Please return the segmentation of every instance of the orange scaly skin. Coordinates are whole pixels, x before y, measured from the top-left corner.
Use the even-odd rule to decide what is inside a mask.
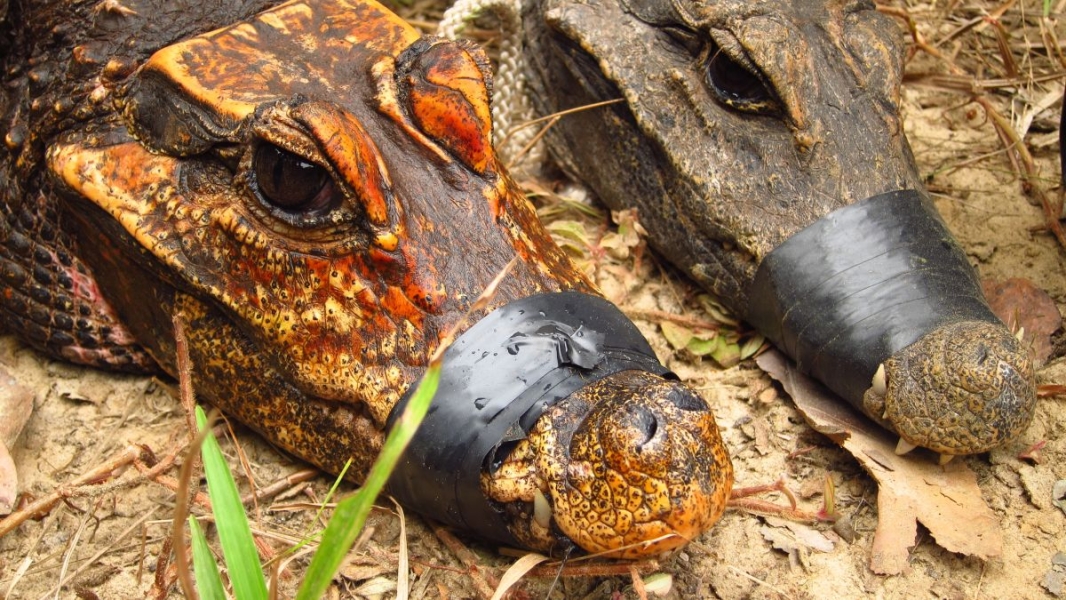
[[[59,356],[130,369],[175,371],[172,315],[185,318],[197,392],[285,449],[333,473],[351,459],[353,477],[361,478],[380,449],[386,418],[400,397],[423,373],[428,357],[490,281],[517,255],[519,259],[488,310],[542,291],[596,291],[552,241],[493,153],[484,56],[466,46],[428,40],[373,1],[290,2],[254,16],[227,14],[241,7],[205,8],[202,22],[174,13],[173,30],[188,32],[179,39],[151,39],[159,30],[137,29],[116,46],[97,31],[162,10],[145,0],[123,15],[94,16],[57,3],[56,23],[82,17],[87,31],[75,55],[89,57],[79,72],[20,78],[12,88],[50,81],[43,97],[75,100],[57,108],[18,94],[3,97],[9,154],[0,159],[0,275],[0,320],[36,346]],[[712,525],[721,515],[733,475],[709,408],[681,383],[624,370],[573,393],[573,411],[543,416],[537,427],[552,430],[559,418],[573,423],[562,436],[532,436],[525,451],[533,460],[522,492],[507,494],[509,482],[487,472],[485,490],[506,512],[515,535],[528,546],[548,551],[575,542],[587,550],[606,550],[664,535],[668,539],[618,554],[631,557],[677,547]],[[611,482],[611,492],[631,499],[648,493],[650,510],[635,511],[615,529],[585,525],[619,520],[576,498],[559,477],[575,455],[577,475],[596,469],[595,446],[607,447],[612,473],[645,474],[657,484]],[[548,496],[557,517],[550,529],[529,536],[534,487]],[[618,407],[642,407],[643,422],[624,421]],[[30,29],[2,33],[26,40],[40,33]],[[52,64],[31,53],[26,64]]]

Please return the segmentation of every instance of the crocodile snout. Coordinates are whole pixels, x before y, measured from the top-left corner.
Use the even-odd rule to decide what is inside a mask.
[[[733,470],[710,409],[684,384],[637,371],[624,371],[577,391],[559,406],[559,412],[547,414],[529,437],[545,464],[564,464],[566,468],[543,471],[555,527],[588,552],[614,551],[611,556],[627,558],[654,555],[683,545],[715,524],[724,511],[733,483]],[[577,423],[563,415],[579,413],[587,406],[587,414]]]
[[[1004,326],[992,323],[967,321],[940,326],[884,362],[883,392],[871,388],[864,400],[870,414],[881,414],[889,426],[902,436],[897,451],[902,453],[919,446],[941,453],[943,463],[953,456],[984,452],[1011,440],[1024,431],[1034,416],[1036,400],[1034,371],[1029,352]]]
[[[661,365],[637,328],[608,301],[580,292],[542,294],[516,300],[486,315],[460,336],[445,353],[440,385],[432,407],[390,483],[390,493],[412,508],[426,508],[454,496],[453,508],[444,519],[492,539],[551,552],[577,546],[589,552],[609,552],[620,557],[645,556],[680,546],[711,527],[720,517],[732,486],[732,467],[708,404]],[[501,519],[501,514],[522,518]]]

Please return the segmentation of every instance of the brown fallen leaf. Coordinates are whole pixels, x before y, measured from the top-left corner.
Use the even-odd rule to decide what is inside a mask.
[[[17,498],[18,479],[15,464],[5,444],[0,443],[0,518],[9,515],[14,509]]]
[[[22,430],[24,425],[32,413],[34,396],[30,390],[18,384],[7,372],[0,368],[0,516],[9,514],[13,508],[16,500],[18,483],[14,462],[9,452]]]
[[[894,451],[898,437],[874,424],[815,381],[799,373],[788,359],[778,351],[772,350],[755,359],[758,365],[781,384],[812,427],[832,439],[853,455],[878,483],[878,524],[873,543],[870,567],[875,573],[888,575],[902,573],[908,566],[909,549],[915,545],[918,521],[928,529],[938,544],[949,551],[987,559],[1000,556],[1003,548],[1002,534],[996,516],[983,499],[975,475],[961,459],[941,467],[930,454],[916,451],[905,457],[897,456]]]
[[[1024,340],[1032,346],[1034,361],[1038,367],[1044,364],[1052,353],[1051,335],[1062,326],[1061,316],[1053,299],[1043,290],[1027,279],[1019,278],[1011,278],[1004,281],[984,280],[982,284],[983,291],[994,313],[1011,328],[1024,328]]]

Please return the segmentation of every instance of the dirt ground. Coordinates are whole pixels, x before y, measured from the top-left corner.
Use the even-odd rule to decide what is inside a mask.
[[[673,577],[667,598],[938,598],[949,599],[1066,597],[1066,507],[1054,504],[1055,484],[1066,479],[1066,396],[1042,399],[1035,422],[1021,440],[991,453],[962,459],[976,473],[983,497],[998,518],[1004,541],[1001,557],[984,560],[947,552],[921,527],[903,574],[880,576],[870,570],[872,536],[877,522],[877,485],[844,450],[808,427],[785,395],[749,360],[728,369],[675,352],[662,334],[660,321],[637,319],[664,362],[701,391],[713,407],[736,468],[738,487],[772,482],[783,476],[808,511],[821,509],[825,477],[833,479],[838,507],[852,531],[825,523],[798,524],[731,510],[711,532],[676,553],[640,569]],[[1048,31],[1066,44],[1062,21],[1039,19],[1040,2],[964,2],[901,4],[940,57],[918,51],[909,62],[905,101],[907,132],[937,205],[984,279],[1026,278],[1045,290],[1066,315],[1066,253],[1045,230],[1042,210],[1017,173],[988,114],[967,92],[975,81],[987,84],[979,93],[1022,134],[1035,166],[1034,183],[1060,202],[1057,125],[1062,92],[1062,52],[1048,59]],[[161,459],[180,446],[186,435],[184,416],[166,381],[101,373],[47,360],[9,338],[0,338],[0,366],[35,393],[35,412],[12,451],[21,477],[19,492],[37,499],[82,475],[131,444],[144,444]],[[155,579],[173,575],[157,568],[175,496],[163,477],[69,497],[41,520],[27,522],[0,540],[0,598],[142,598],[153,592]],[[464,562],[421,518],[404,518],[412,598],[476,598],[514,559],[471,540],[461,540],[475,555]],[[642,261],[602,259],[588,261],[608,296],[629,311],[663,311],[703,320],[712,319],[697,300],[698,290],[647,254]],[[392,507],[373,514],[370,532],[330,592],[333,598],[394,598],[402,521]],[[265,550],[279,553],[314,525],[315,502],[323,498],[332,480],[322,475],[263,501],[251,512]],[[566,574],[548,595],[552,577],[526,577],[514,598],[637,598],[627,565],[614,576]],[[260,488],[307,468],[237,426],[235,435]],[[1066,384],[1066,347],[1059,331],[1051,360],[1038,373],[1039,384]],[[309,559],[304,552],[281,565],[281,598],[292,594]],[[1016,62],[1012,75],[997,37]],[[998,25],[981,18],[1003,7]],[[430,22],[440,14],[431,8],[417,18]],[[1018,457],[1041,442],[1036,459]],[[237,464],[232,440],[222,445]],[[135,480],[133,468],[114,481]],[[1066,1],[1050,7],[1062,16]],[[603,221],[585,220],[593,232]],[[1038,80],[1057,73],[1058,81]],[[961,70],[953,75],[948,59]]]

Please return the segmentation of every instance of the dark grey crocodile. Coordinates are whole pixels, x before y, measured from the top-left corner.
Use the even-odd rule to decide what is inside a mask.
[[[621,97],[625,102],[564,117],[547,135],[554,158],[613,208],[637,207],[652,244],[670,260],[766,334],[810,372],[876,420],[901,435],[900,453],[922,445],[949,457],[985,451],[1017,437],[1034,416],[1035,374],[1027,351],[986,306],[972,268],[927,199],[900,121],[902,37],[898,27],[869,1],[779,0],[532,0],[525,3],[522,18],[532,100],[542,115]]]

